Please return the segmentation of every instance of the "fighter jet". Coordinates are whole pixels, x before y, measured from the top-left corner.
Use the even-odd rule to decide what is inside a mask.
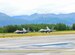
[[[41,29],[38,31],[42,32],[49,33],[53,31],[53,29],[50,29],[47,25],[46,29]]]
[[[23,34],[28,32],[24,27],[23,30],[16,30],[15,33],[19,34]]]

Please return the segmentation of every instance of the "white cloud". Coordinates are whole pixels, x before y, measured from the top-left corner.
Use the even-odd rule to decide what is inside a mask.
[[[66,13],[75,12],[75,0],[0,0],[0,12],[7,13],[5,14],[12,15],[18,15],[27,14],[36,13],[34,12],[39,13]]]

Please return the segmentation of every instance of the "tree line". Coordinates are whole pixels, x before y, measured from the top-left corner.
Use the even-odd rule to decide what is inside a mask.
[[[11,25],[0,27],[0,33],[12,33],[17,30],[22,30],[22,28],[25,28],[26,30],[29,29],[32,33],[33,31],[37,32],[41,29],[45,29],[47,25],[50,29],[53,29],[57,31],[61,31],[70,30],[75,30],[75,24],[74,24],[71,26],[61,23],[57,23],[59,24],[29,24],[17,25]]]

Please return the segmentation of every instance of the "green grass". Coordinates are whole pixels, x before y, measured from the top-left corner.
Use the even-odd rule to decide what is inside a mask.
[[[41,36],[54,35],[60,35],[71,34],[75,34],[75,31],[56,31],[54,32],[46,33],[34,32],[33,32],[22,34],[10,33],[0,33],[0,38],[6,38],[13,37],[11,38],[18,37],[24,37],[31,36],[29,37],[36,36]]]

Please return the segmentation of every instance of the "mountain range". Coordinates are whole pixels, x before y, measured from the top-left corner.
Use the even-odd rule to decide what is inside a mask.
[[[63,23],[69,25],[73,25],[71,24],[75,23],[75,13],[63,14],[41,14],[35,13],[31,15],[24,15],[14,16],[10,16],[6,14],[2,13],[0,13],[0,26],[11,25],[25,24],[50,24]]]

